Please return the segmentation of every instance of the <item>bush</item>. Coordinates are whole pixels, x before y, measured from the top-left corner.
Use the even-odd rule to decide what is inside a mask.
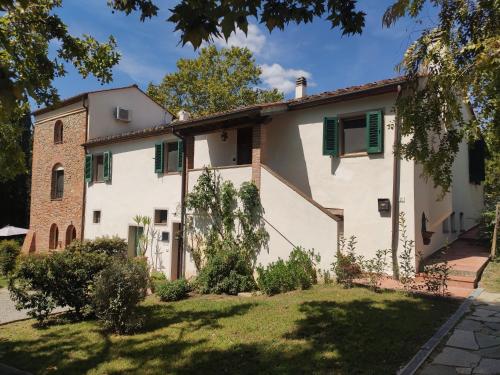
[[[315,262],[319,262],[319,256],[314,254],[314,251],[307,251],[300,247],[296,247],[291,253],[288,261],[279,260],[268,265],[267,268],[257,267],[258,278],[257,282],[260,289],[267,295],[272,295],[298,289],[307,289],[317,282],[317,272],[315,268]]]
[[[179,279],[172,281],[165,281],[159,284],[156,289],[156,293],[162,301],[177,301],[183,299],[187,297],[190,290],[190,287],[188,283],[185,279]]]
[[[218,294],[227,293],[225,294],[236,295],[240,292],[245,292],[254,290],[256,286],[253,277],[251,268],[245,258],[238,251],[230,250],[225,251],[221,251],[209,257],[205,265],[200,272],[195,284],[198,291],[203,294],[213,293]]]
[[[113,263],[109,257],[102,253],[93,253],[63,250],[45,255],[33,255],[21,258],[18,265],[9,280],[9,288],[12,297],[16,303],[16,307],[20,309],[29,309],[28,314],[41,322],[45,320],[55,306],[67,306],[73,309],[78,319],[92,312],[91,288],[95,277],[100,272],[109,264]]]
[[[14,240],[5,240],[0,242],[0,275],[6,276],[15,268],[16,260],[20,253],[20,246],[18,242]]]
[[[378,249],[374,257],[363,262],[363,271],[364,275],[368,280],[368,284],[371,289],[375,291],[379,291],[384,275],[384,273],[387,267],[387,257],[390,253],[392,249]]]
[[[339,242],[339,251],[337,251],[336,261],[332,265],[332,269],[335,274],[337,283],[341,284],[344,288],[352,288],[354,279],[358,278],[362,276],[362,258],[355,255],[356,238],[353,235],[347,242],[342,237]]]
[[[120,259],[113,262],[101,272],[97,277],[94,284],[93,303],[96,315],[102,322],[106,328],[110,329],[114,332],[119,334],[128,333],[141,327],[144,321],[143,317],[139,314],[137,306],[146,297],[149,280],[149,276],[147,263],[142,259]]]
[[[154,270],[153,270],[150,275],[151,287],[152,292],[155,292],[159,286],[167,281],[166,275],[162,272]]]
[[[93,240],[77,241],[79,240],[74,241],[66,247],[66,250],[74,252],[101,253],[110,256],[126,256],[128,249],[128,245],[126,241],[116,236],[111,237],[99,237]]]

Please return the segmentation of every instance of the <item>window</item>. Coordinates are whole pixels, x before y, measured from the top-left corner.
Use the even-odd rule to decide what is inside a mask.
[[[54,143],[57,144],[62,143],[63,141],[63,124],[61,120],[57,120],[54,126]]]
[[[49,249],[56,249],[58,246],[58,228],[56,224],[54,224],[56,223],[52,224],[50,228],[49,239]]]
[[[64,187],[64,168],[59,164],[53,167],[52,176],[51,199],[62,199],[63,195]]]
[[[161,241],[164,242],[169,242],[169,232],[161,232]]]
[[[253,135],[252,131],[253,131],[251,127],[247,128],[241,128],[237,130],[237,164],[239,165],[252,164],[252,151]]]
[[[167,224],[168,216],[168,210],[164,209],[156,209],[154,212],[154,223],[157,224]]]
[[[450,221],[451,231],[452,233],[456,233],[456,229],[455,216],[455,212],[453,212],[450,216]]]
[[[383,152],[383,113],[380,111],[371,111],[364,114],[364,116],[352,117],[338,119],[337,117],[325,117],[323,125],[323,155],[336,156],[340,154],[347,154],[364,153],[373,154]]]
[[[449,233],[449,230],[448,219],[447,217],[444,221],[443,219],[442,226],[442,232],[445,233]]]
[[[155,148],[154,167],[155,173],[171,173],[180,171],[182,169],[183,157],[183,145],[182,141],[176,141],[167,143],[161,142],[155,144]]]
[[[347,154],[363,152],[367,152],[366,131],[366,123],[365,118],[356,118],[352,119],[344,119],[341,121],[342,125],[342,143],[343,147],[342,152],[343,154]]]
[[[101,222],[101,212],[100,210],[96,210],[94,211],[93,212],[93,223],[97,224]]]
[[[166,167],[167,172],[177,172],[178,170],[179,158],[179,154],[178,152],[179,146],[178,142],[169,142],[171,143],[167,143],[166,163],[167,169]]]
[[[87,154],[85,157],[85,182],[100,182],[111,181],[112,167],[112,157],[111,152],[107,151],[100,154]]]

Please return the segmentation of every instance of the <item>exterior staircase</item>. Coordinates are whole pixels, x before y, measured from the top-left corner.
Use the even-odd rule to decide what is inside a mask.
[[[466,295],[473,289],[477,288],[481,275],[489,260],[489,250],[487,245],[479,239],[478,227],[476,226],[460,235],[457,239],[449,245],[447,249],[442,249],[433,254],[423,262],[425,265],[440,263],[446,260],[451,268],[448,283],[448,288],[452,294],[459,295]]]

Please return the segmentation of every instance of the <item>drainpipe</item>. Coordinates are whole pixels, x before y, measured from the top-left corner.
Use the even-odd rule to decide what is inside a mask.
[[[84,239],[85,218],[86,204],[86,194],[87,184],[84,175],[83,182],[83,197],[82,208],[81,231],[81,241],[85,240]],[[82,100],[83,107],[85,108],[85,142],[87,142],[88,135],[88,131],[89,119],[88,121],[89,114],[89,110],[87,101],[88,97],[86,94]],[[84,164],[85,162],[86,146],[85,148],[84,146]]]
[[[399,209],[400,187],[400,159],[396,151],[399,146],[401,140],[400,133],[400,123],[398,114],[396,112],[393,150],[394,150],[393,168],[392,207],[392,230],[391,249],[392,255],[393,277],[394,279],[399,280],[398,250],[399,234]],[[397,86],[398,93],[396,101],[401,97],[402,91],[401,85]]]
[[[185,254],[184,247],[184,238],[185,216],[185,199],[187,188],[187,145],[186,138],[177,132],[173,129],[173,134],[182,140],[183,150],[183,163],[181,175],[181,225],[180,227],[181,235],[179,239],[179,247],[182,251],[180,253],[180,257],[178,261],[178,274],[179,278],[184,276],[184,258]]]

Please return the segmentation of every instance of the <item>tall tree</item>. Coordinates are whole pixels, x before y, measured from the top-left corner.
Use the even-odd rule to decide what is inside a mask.
[[[25,171],[21,146],[19,142],[21,130],[15,125],[21,121],[25,113],[29,108],[29,98],[40,104],[51,105],[59,99],[57,91],[53,85],[53,80],[66,74],[64,62],[72,64],[84,78],[91,74],[104,84],[112,79],[111,69],[119,60],[119,54],[115,51],[116,43],[112,36],[106,43],[101,43],[87,34],[81,38],[70,36],[67,27],[55,12],[57,8],[62,6],[62,0],[0,0],[0,146],[0,181],[13,178],[17,174]],[[54,55],[49,54],[49,42],[59,45]]]
[[[460,144],[464,139],[470,141],[484,136],[493,150],[499,145],[500,135],[500,115],[498,111],[500,103],[500,0],[399,0],[385,12],[383,21],[387,27],[406,15],[416,17],[420,14],[425,4],[429,3],[439,9],[439,20],[436,26],[425,29],[422,34],[408,49],[400,66],[401,71],[408,77],[409,83],[408,91],[399,99],[396,106],[401,119],[402,135],[409,137],[409,142],[401,146],[400,151],[403,157],[413,159],[423,165],[425,175],[432,178],[435,184],[441,186],[445,192],[450,189],[451,181],[451,168]],[[470,105],[476,115],[469,119],[465,118],[462,110]]]
[[[283,94],[275,89],[269,90],[259,89],[261,69],[256,64],[252,54],[247,48],[232,47],[218,50],[215,46],[209,46],[201,49],[197,58],[191,59],[181,59],[177,61],[177,71],[166,75],[159,85],[150,84],[147,91],[150,96],[167,107],[171,112],[176,113],[181,109],[187,110],[194,116],[200,116],[236,108],[236,107],[258,103],[278,101],[283,99]]]

